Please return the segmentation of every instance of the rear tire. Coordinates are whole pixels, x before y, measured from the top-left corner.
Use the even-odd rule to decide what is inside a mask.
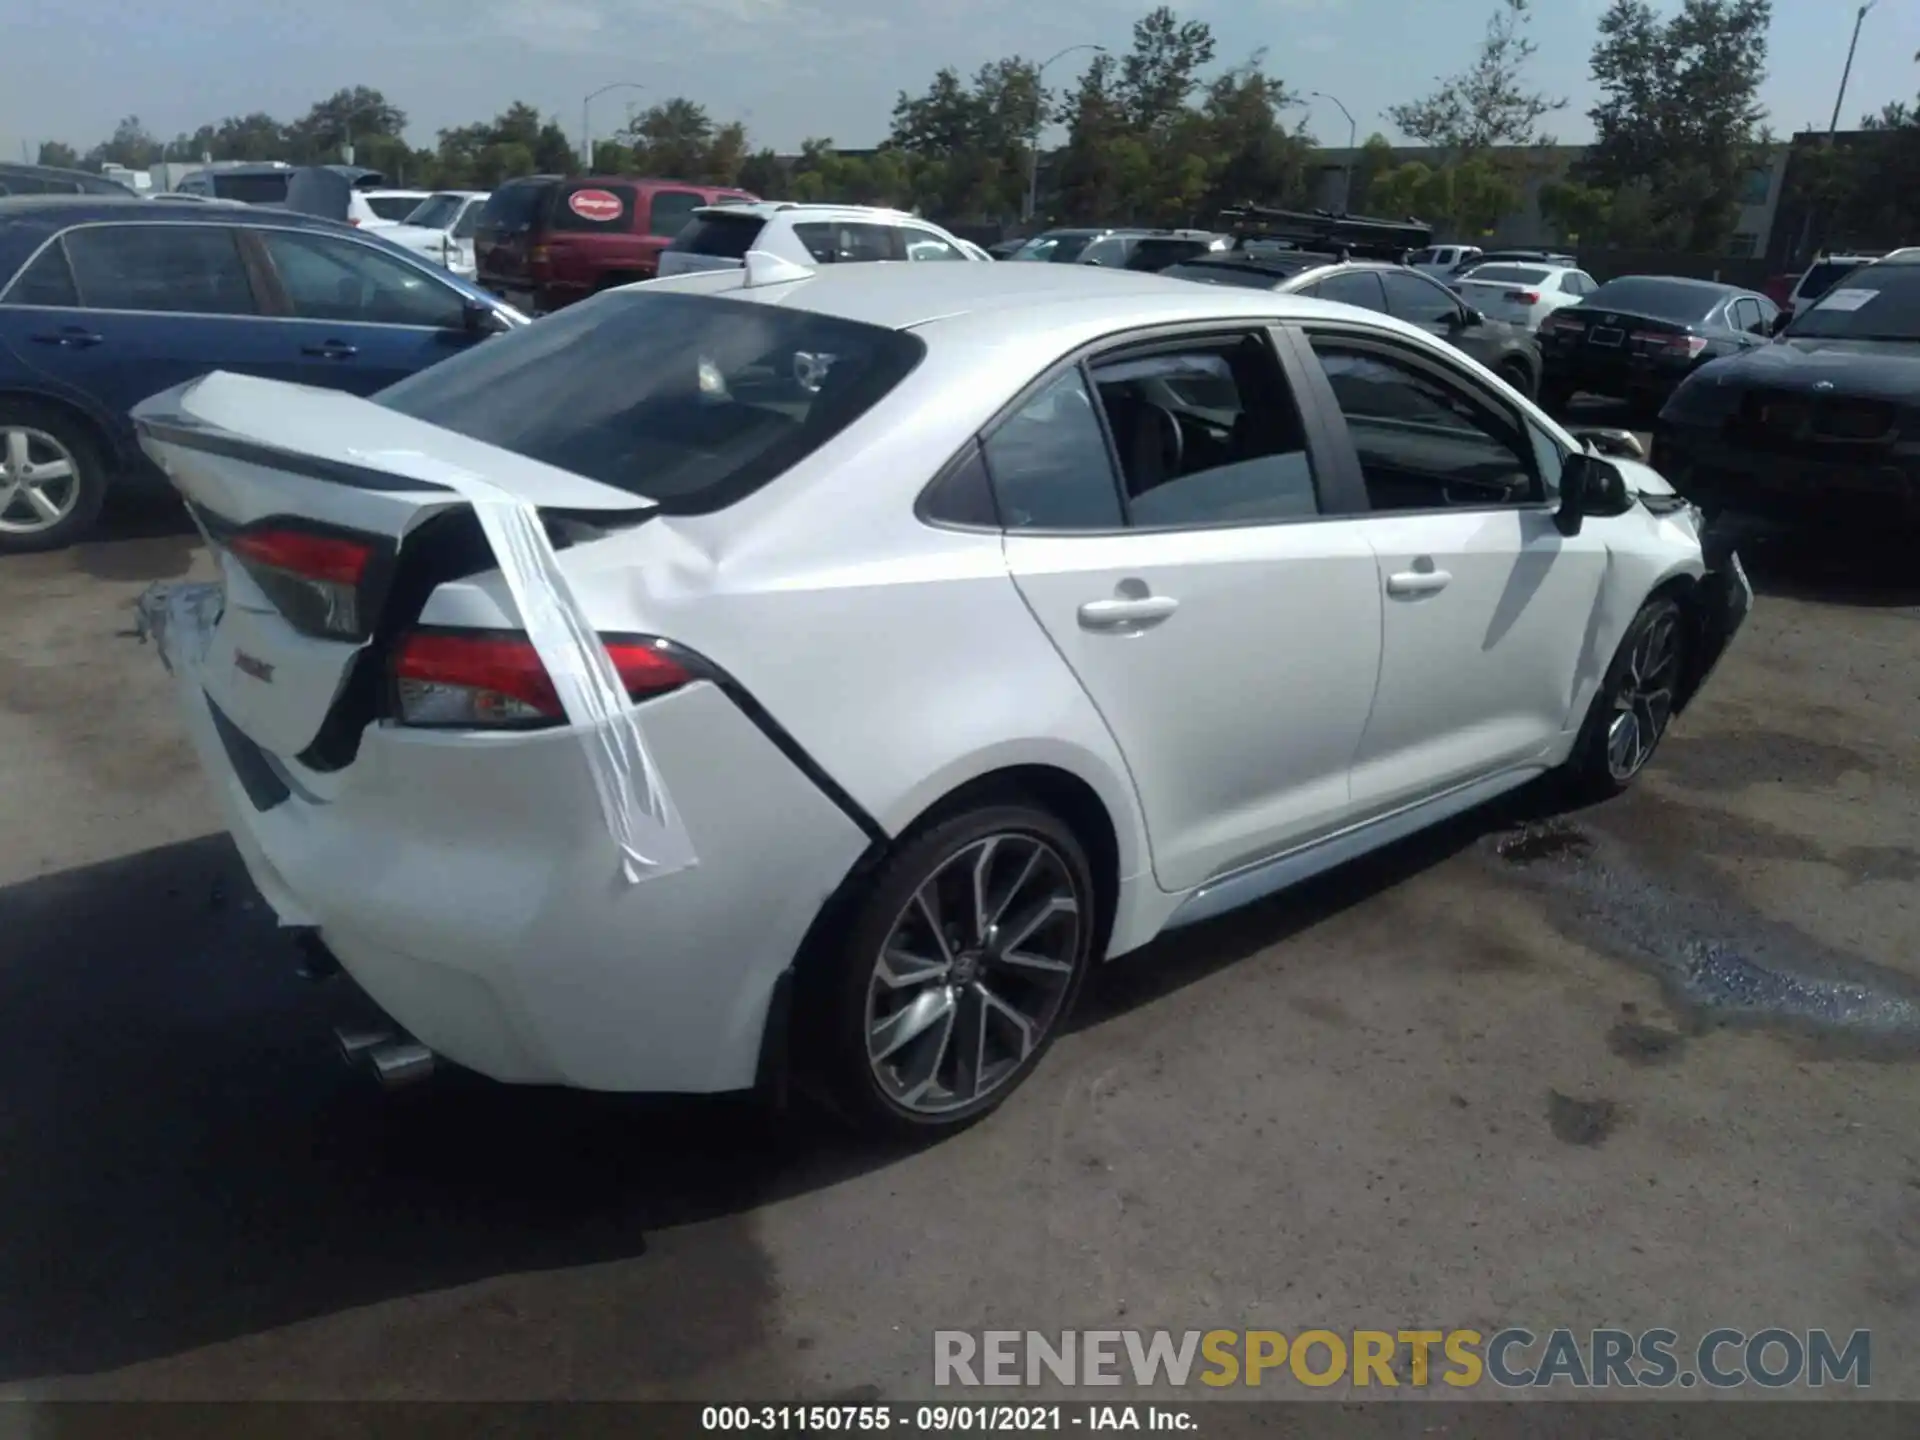
[[[1670,723],[1686,672],[1689,633],[1684,612],[1675,600],[1663,596],[1649,601],[1631,622],[1604,680],[1593,701],[1577,742],[1561,773],[1572,799],[1585,802],[1607,799],[1626,791],[1651,760]]]
[[[956,1132],[992,1111],[1030,1075],[1064,1025],[1088,970],[1099,918],[1097,894],[1086,852],[1071,830],[1054,815],[1027,803],[989,803],[937,822],[899,847],[877,870],[864,897],[854,902],[844,937],[800,983],[797,1037],[835,1109],[864,1133],[886,1138],[925,1139]]]
[[[91,428],[63,410],[31,400],[0,398],[0,554],[60,550],[85,537],[95,526],[107,495],[109,476],[103,450]]]

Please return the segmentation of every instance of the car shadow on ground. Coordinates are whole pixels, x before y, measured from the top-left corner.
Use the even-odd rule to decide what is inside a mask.
[[[187,574],[202,540],[180,499],[170,494],[140,493],[112,497],[93,534],[73,547],[74,565],[82,572],[101,580],[131,582],[177,579]]]
[[[1071,1028],[1090,1028],[1159,1000],[1367,902],[1460,853],[1491,835],[1557,819],[1570,813],[1561,788],[1548,778],[1528,785],[1481,808],[1439,824],[1269,898],[1199,925],[1175,931],[1096,970],[1077,1008]]]
[[[336,1058],[330,1030],[355,995],[295,977],[290,944],[258,901],[228,840],[217,835],[23,883],[0,893],[0,1382],[102,1371],[372,1303],[514,1273],[588,1265],[644,1255],[650,1232],[708,1220],[697,1241],[701,1294],[666,1296],[655,1322],[673,1373],[694,1373],[757,1340],[775,1296],[774,1280],[744,1213],[772,1199],[829,1184],[893,1158],[802,1109],[778,1118],[744,1099],[660,1100],[505,1087],[456,1071],[392,1096]]]
[[[646,1255],[651,1232],[705,1221],[699,1266],[707,1296],[662,1295],[657,1329],[731,1352],[763,1333],[777,1288],[747,1217],[752,1208],[892,1163],[903,1150],[859,1141],[804,1101],[778,1115],[745,1098],[643,1098],[507,1087],[456,1071],[391,1095],[335,1058],[332,1026],[367,1018],[356,991],[297,979],[292,946],[255,895],[227,838],[214,835],[0,889],[0,1218],[0,1382],[95,1373],[357,1307],[516,1273],[586,1266]],[[1372,896],[1500,828],[1544,812],[1549,801],[1529,790],[1504,805],[1445,825],[1280,897],[1164,940],[1099,972],[1074,1023],[1089,1027],[1153,1001]],[[672,1373],[693,1374],[718,1358],[683,1340]]]

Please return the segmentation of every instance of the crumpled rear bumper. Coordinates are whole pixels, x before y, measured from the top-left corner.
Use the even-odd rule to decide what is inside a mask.
[[[1708,568],[1695,593],[1696,632],[1689,682],[1677,700],[1676,709],[1684,709],[1705,683],[1750,615],[1755,598],[1751,583],[1730,538],[1710,527],[1702,537],[1703,557]]]

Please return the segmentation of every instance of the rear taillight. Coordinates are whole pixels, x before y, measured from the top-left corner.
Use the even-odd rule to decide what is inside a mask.
[[[360,219],[349,216],[346,222],[353,227],[360,227],[362,223]]]
[[[530,728],[564,722],[564,711],[550,677],[530,639],[517,632],[422,630],[409,634],[399,645],[393,666],[396,716],[404,725],[477,729]],[[631,700],[640,700],[667,693],[697,679],[695,662],[666,642],[646,636],[602,639]]]
[[[1580,318],[1568,315],[1557,314],[1549,317],[1545,323],[1544,328],[1551,331],[1574,332],[1582,330],[1585,322]]]
[[[301,631],[327,638],[357,640],[365,636],[363,605],[367,581],[381,553],[375,542],[287,526],[265,526],[238,532],[227,539],[226,547],[291,625]]]
[[[1636,332],[1630,338],[1633,345],[1642,354],[1683,358],[1693,358],[1703,353],[1709,343],[1705,337],[1689,335],[1648,332]]]
[[[1529,291],[1510,291],[1505,294],[1504,298],[1509,301],[1531,306],[1539,302],[1540,297],[1537,292]]]

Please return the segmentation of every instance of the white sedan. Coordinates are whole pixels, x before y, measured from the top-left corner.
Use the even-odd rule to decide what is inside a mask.
[[[1290,296],[1064,265],[796,265],[755,251],[742,267],[613,290],[435,366],[370,400],[220,372],[156,396],[137,411],[145,445],[189,502],[219,562],[220,584],[155,589],[141,604],[239,849],[265,900],[392,1017],[366,1051],[384,1071],[417,1074],[435,1054],[503,1081],[690,1093],[754,1087],[799,1066],[874,1129],[927,1133],[970,1122],[1006,1098],[1055,1039],[1090,968],[1553,773],[1588,795],[1628,786],[1745,617],[1752,598],[1734,556],[1704,554],[1698,516],[1648,467],[1600,453],[1445,342],[1383,315]]]
[[[1536,332],[1557,309],[1577,305],[1599,287],[1586,272],[1568,266],[1491,263],[1475,267],[1448,283],[1464,300],[1487,316]]]

